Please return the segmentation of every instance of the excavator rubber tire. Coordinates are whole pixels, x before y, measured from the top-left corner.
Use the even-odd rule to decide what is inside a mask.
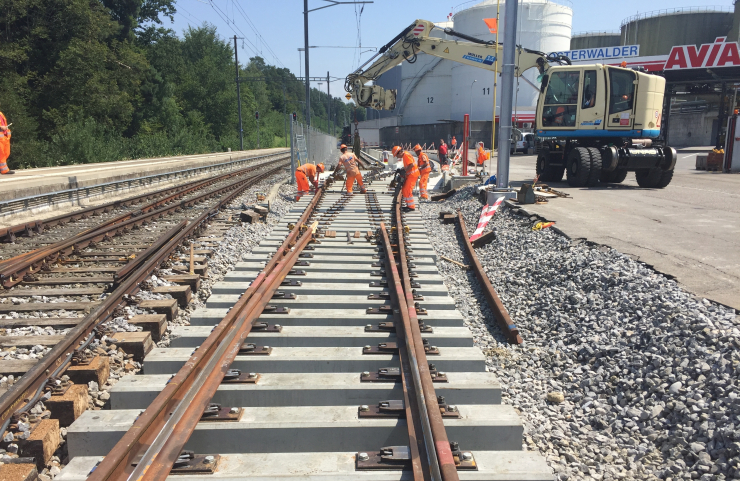
[[[601,153],[599,149],[594,147],[588,147],[587,149],[589,153],[591,161],[591,168],[587,182],[587,186],[592,187],[597,185],[602,172],[602,160]]]
[[[536,167],[536,172],[539,176],[539,180],[543,182],[561,182],[565,172],[565,168],[560,166],[554,166],[550,165],[550,153],[549,148],[542,148],[538,155]]]
[[[660,168],[656,168],[652,169],[640,169],[635,172],[636,180],[639,186],[645,188],[664,188],[670,184],[673,176],[674,170],[665,171]]]
[[[568,153],[567,168],[567,179],[570,186],[575,187],[586,187],[589,181],[591,170],[591,156],[587,148],[583,147],[578,147],[573,149]]]
[[[610,172],[602,170],[600,181],[603,183],[619,183],[623,182],[626,178],[628,171],[625,169],[616,169]]]

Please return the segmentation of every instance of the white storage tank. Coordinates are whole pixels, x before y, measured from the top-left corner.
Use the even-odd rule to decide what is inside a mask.
[[[520,0],[517,23],[517,44],[527,48],[544,52],[563,51],[569,50],[570,46],[572,19],[572,8],[550,0]],[[451,73],[450,111],[452,120],[462,120],[465,113],[471,113],[471,120],[492,120],[494,72],[449,61]],[[487,0],[457,13],[453,16],[454,30],[488,41],[496,39],[496,35],[491,33],[483,19],[496,18],[497,8],[497,0]],[[538,92],[525,81],[520,79],[515,105],[520,113],[534,114],[538,96]],[[499,21],[499,41],[503,43],[505,1],[501,1]],[[532,68],[524,74],[534,85],[540,85],[536,80],[538,75],[537,68]],[[497,105],[501,103],[501,83],[499,77]],[[443,83],[438,86],[437,92],[448,91],[449,87]],[[412,99],[423,104],[427,98]],[[499,66],[503,59],[500,55]]]

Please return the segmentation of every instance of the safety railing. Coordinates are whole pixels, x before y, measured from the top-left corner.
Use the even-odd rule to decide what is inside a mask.
[[[725,13],[734,11],[734,7],[725,5],[703,5],[705,6],[683,7],[679,7],[655,10],[639,13],[622,20],[621,25],[622,26],[637,20],[648,18],[658,17],[676,14],[690,13],[707,12]]]

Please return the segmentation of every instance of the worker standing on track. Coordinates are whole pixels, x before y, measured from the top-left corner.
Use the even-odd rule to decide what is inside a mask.
[[[343,144],[339,147],[342,154],[339,159],[339,166],[344,168],[346,175],[346,180],[345,184],[346,190],[350,195],[353,191],[354,182],[356,179],[362,194],[366,194],[366,189],[363,183],[363,178],[357,165],[357,160],[354,154],[347,151],[347,146]]]
[[[320,163],[316,165],[310,163],[306,163],[296,169],[296,181],[298,194],[301,195],[309,192],[310,188],[309,185],[309,181],[313,184],[314,188],[318,188],[319,173],[324,172],[324,164]]]
[[[419,187],[420,199],[429,199],[428,191],[427,191],[429,176],[431,172],[431,164],[426,153],[423,152],[421,146],[418,144],[414,146],[414,150],[418,158],[418,167],[420,174]]]
[[[438,158],[440,165],[442,171],[449,171],[449,162],[447,158],[448,150],[447,146],[442,138],[440,140],[440,145],[438,149]]]
[[[413,190],[419,177],[419,170],[413,157],[410,153],[405,151],[399,146],[394,146],[391,153],[397,158],[403,160],[404,177],[405,177],[402,190],[402,195],[406,205],[405,211],[415,211],[415,204],[413,196]]]
[[[478,144],[477,153],[477,163],[480,167],[481,166],[483,165],[485,161],[489,159],[489,154],[485,151],[483,142],[479,142]]]
[[[6,118],[2,112],[0,112],[0,174],[7,175],[13,174],[16,172],[9,169],[7,165],[7,160],[10,154],[10,144],[11,132]]]
[[[457,151],[457,141],[455,136],[453,134],[451,141],[451,152],[453,153]]]

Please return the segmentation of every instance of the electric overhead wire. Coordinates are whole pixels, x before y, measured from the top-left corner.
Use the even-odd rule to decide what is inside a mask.
[[[256,26],[249,17],[246,12],[240,4],[236,1],[232,0],[232,2],[245,20],[254,33],[257,35],[260,40],[261,44],[265,46],[267,50],[272,56],[274,60],[284,68],[287,68],[277,55],[263,36],[259,31]]]
[[[209,3],[214,10],[217,14],[229,27],[236,34],[238,29],[238,32],[242,37],[246,37],[246,34],[239,29],[239,27],[234,24],[232,25],[233,22],[230,22],[226,13],[214,4],[212,0],[209,0]],[[253,51],[255,55],[258,55],[256,51],[250,47],[249,48]]]

